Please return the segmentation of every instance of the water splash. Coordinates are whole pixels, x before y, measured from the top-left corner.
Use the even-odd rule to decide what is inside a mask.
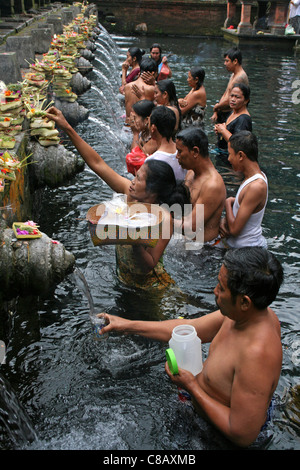
[[[108,110],[110,111],[111,115],[113,117],[115,125],[118,126],[119,124],[116,115],[110,103],[107,99],[102,91],[97,87],[93,85],[92,84],[91,89],[97,92],[100,97],[102,101],[105,105]]]
[[[94,316],[96,314],[94,304],[93,298],[90,291],[88,284],[84,275],[81,270],[77,267],[76,266],[73,272],[70,276],[71,278],[79,289],[84,295],[87,298],[89,307],[90,315],[90,316]]]
[[[2,428],[6,430],[5,436],[5,440],[9,441],[9,443],[4,443],[6,448],[9,444],[15,450],[21,449],[27,444],[36,440],[38,438],[27,414],[19,402],[8,381],[4,377],[0,375],[0,429]]]
[[[108,65],[103,61],[101,60],[97,57],[95,57],[94,62],[97,63],[98,63],[105,68],[107,75],[109,75],[110,77],[111,72]],[[112,87],[110,80],[111,79],[102,72],[97,69],[94,69],[94,71],[99,71],[105,78],[105,82],[109,83],[111,86]]]
[[[114,144],[116,143],[116,139],[120,145],[120,147],[122,151],[122,157],[124,157],[128,152],[123,142],[119,136],[110,128],[108,124],[101,120],[92,116],[89,116],[88,120],[89,120],[97,124],[102,128],[105,129],[106,133],[107,133],[105,136],[106,138],[108,134],[113,140]]]
[[[108,77],[105,76],[100,70],[96,69],[94,69],[94,72],[103,80],[104,84],[110,88],[112,93],[115,94],[115,91]]]

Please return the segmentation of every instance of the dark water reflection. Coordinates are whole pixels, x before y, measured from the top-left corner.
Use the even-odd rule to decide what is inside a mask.
[[[27,449],[115,449],[124,450],[147,449],[192,450],[233,448],[217,431],[196,415],[193,409],[178,400],[176,391],[164,372],[165,346],[143,338],[112,335],[105,341],[95,342],[91,333],[87,301],[70,276],[44,298],[20,300],[12,316],[12,330],[8,346],[7,364],[3,372],[26,409],[38,437]],[[281,379],[275,395],[277,405],[274,418],[267,431],[253,447],[263,449],[299,449],[300,424],[299,389],[300,342],[299,335],[299,201],[298,197],[300,130],[299,106],[292,103],[292,82],[299,78],[299,58],[292,53],[250,47],[243,50],[244,66],[250,78],[251,90],[250,110],[260,147],[260,162],[269,179],[270,195],[263,226],[270,250],[276,254],[285,267],[285,283],[273,306],[281,320],[284,357]],[[89,207],[112,196],[111,190],[87,168],[66,185],[55,190],[44,190],[41,210],[37,216],[41,230],[61,242],[76,255],[77,265],[87,280],[96,308],[130,318],[161,319],[206,313],[215,309],[213,290],[222,260],[222,252],[209,250],[198,253],[185,251],[179,241],[172,240],[165,254],[166,267],[176,281],[179,288],[154,297],[127,289],[118,282],[115,273],[114,247],[93,248],[84,218]],[[106,44],[110,54],[96,53],[95,69],[89,76],[94,86],[79,99],[80,103],[90,109],[92,118],[77,127],[77,131],[120,173],[126,175],[125,152],[129,139],[122,127],[123,108],[117,93],[118,76],[109,76],[107,70],[118,70],[129,46],[134,43],[147,50],[156,38],[133,38],[115,37],[120,55],[110,55],[115,45],[104,35],[99,43]],[[223,66],[223,52],[230,45],[220,40],[165,38],[161,40],[164,52],[173,52],[170,62],[179,98],[188,92],[186,77],[190,66],[200,64],[205,67],[208,104],[206,127],[210,142],[211,157],[225,178],[229,194],[235,194],[237,187],[235,178],[216,161],[213,153],[215,137],[209,118],[215,101],[222,95],[229,77]],[[3,438],[3,448],[15,447]]]

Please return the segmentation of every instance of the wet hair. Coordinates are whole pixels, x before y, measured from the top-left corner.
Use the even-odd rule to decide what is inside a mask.
[[[161,44],[155,43],[150,47],[150,54],[153,48],[158,48],[160,53],[159,59],[157,63],[160,64],[160,63],[162,59],[161,54],[162,56],[162,49],[160,45]]]
[[[246,101],[247,99],[249,103],[250,101],[250,87],[247,85],[243,83],[236,83],[232,86],[231,90],[233,90],[235,88],[239,88],[242,92],[245,99]]]
[[[178,107],[178,99],[177,97],[175,85],[173,81],[169,79],[165,79],[157,82],[157,84],[156,84],[159,89],[161,93],[167,92],[169,99],[170,105],[172,105]]]
[[[203,130],[196,127],[192,126],[182,130],[176,135],[176,139],[181,140],[184,145],[191,151],[194,147],[198,147],[200,155],[205,158],[208,158],[209,154],[208,145],[208,140],[207,136]]]
[[[234,134],[232,134],[228,141],[235,153],[240,152],[238,151],[243,151],[249,160],[257,162],[258,160],[258,142],[256,136],[251,132],[246,130],[242,130]]]
[[[169,140],[173,137],[176,124],[176,116],[174,112],[170,108],[161,105],[154,108],[151,114],[150,119],[150,124],[154,124],[157,128],[160,135]]]
[[[153,101],[147,100],[141,100],[137,102],[132,106],[132,107],[135,113],[139,116],[145,119],[151,115],[151,113],[155,107],[155,105]]]
[[[158,160],[150,160],[144,163],[147,172],[146,181],[146,190],[157,195],[157,204],[166,204],[170,207],[175,204],[179,204],[183,211],[185,204],[190,204],[190,196],[189,189],[182,183],[177,184],[172,167],[166,162]]]
[[[234,48],[231,48],[224,53],[224,58],[227,56],[232,61],[236,59],[241,66],[242,62],[242,56],[241,51],[236,47],[232,47]]]
[[[157,72],[158,69],[157,64],[154,59],[144,57],[146,58],[143,58],[140,64],[140,73],[145,72]]]
[[[181,121],[182,115],[180,107],[178,101],[175,85],[173,81],[169,79],[165,79],[157,82],[156,84],[159,89],[161,93],[167,92],[169,99],[169,106],[173,106],[177,108],[179,115],[179,130],[181,126]],[[177,129],[174,133],[176,134]]]
[[[145,51],[137,47],[132,47],[128,49],[128,51],[130,54],[132,58],[136,57],[136,59],[139,65],[141,63],[143,56],[145,53]]]
[[[205,70],[201,67],[195,66],[191,68],[190,71],[191,74],[194,79],[198,78],[198,82],[196,88],[197,89],[199,89],[203,84],[205,76]]]
[[[234,303],[238,294],[248,295],[254,306],[260,310],[264,309],[270,305],[275,299],[283,280],[283,269],[280,263],[273,254],[266,249],[261,247],[245,247],[227,251],[224,258],[224,265],[228,272],[227,284],[232,296]]]

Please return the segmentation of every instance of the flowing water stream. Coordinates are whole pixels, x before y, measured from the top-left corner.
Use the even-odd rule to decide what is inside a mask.
[[[207,313],[215,309],[213,290],[222,260],[221,250],[184,251],[180,240],[172,240],[165,253],[165,266],[176,282],[177,288],[154,296],[124,287],[116,278],[114,247],[93,248],[85,218],[89,207],[112,197],[111,189],[87,168],[61,188],[43,190],[41,208],[36,215],[36,221],[47,235],[62,242],[76,257],[76,271],[45,296],[19,299],[9,318],[5,340],[7,348],[6,364],[1,364],[0,407],[0,449],[89,450],[213,450],[235,448],[211,426],[199,417],[192,408],[178,400],[177,393],[164,371],[166,345],[139,337],[111,335],[103,341],[95,341],[91,332],[90,311],[106,311],[129,318],[163,319]],[[299,381],[300,346],[299,329],[299,198],[300,106],[293,97],[293,83],[300,78],[300,59],[292,52],[248,47],[243,49],[243,64],[250,78],[251,100],[249,107],[260,148],[260,163],[269,180],[270,192],[263,227],[270,249],[282,261],[285,271],[285,282],[273,306],[281,322],[284,357],[281,378],[275,394],[276,406],[273,420],[255,445],[253,449],[299,449],[300,426]],[[88,77],[93,83],[92,88],[79,98],[79,102],[90,110],[90,118],[75,128],[119,174],[128,176],[125,159],[131,136],[124,128],[124,104],[119,90],[122,62],[130,45],[137,45],[147,51],[158,38],[110,36],[102,27],[92,71]],[[214,159],[215,136],[209,119],[212,113],[212,106],[223,93],[229,77],[223,65],[223,53],[230,45],[222,40],[169,37],[160,39],[164,53],[173,52],[169,60],[178,96],[183,98],[189,90],[186,81],[188,70],[192,65],[201,64],[206,70],[205,85],[209,102],[205,125],[210,143],[211,157],[224,177],[229,195],[235,195],[238,181]],[[66,139],[64,144],[74,150]],[[204,359],[208,349],[203,346]]]

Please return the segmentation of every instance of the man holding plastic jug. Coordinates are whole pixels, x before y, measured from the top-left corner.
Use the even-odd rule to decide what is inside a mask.
[[[135,334],[166,342],[170,340],[174,327],[180,324],[189,324],[194,326],[202,343],[211,343],[208,356],[204,362],[202,371],[196,377],[189,371],[179,368],[179,373],[173,376],[166,362],[166,372],[174,383],[188,392],[191,396],[195,408],[224,434],[227,438],[238,446],[245,447],[254,442],[267,420],[269,407],[280,376],[282,359],[282,350],[279,321],[273,310],[268,306],[275,300],[283,279],[283,270],[278,260],[263,247],[248,247],[231,250],[227,252],[218,276],[218,283],[214,291],[219,310],[196,319],[180,319],[161,321],[133,321],[106,314],[99,314],[106,317],[107,326],[102,329],[103,333],[114,331],[129,334]]]

